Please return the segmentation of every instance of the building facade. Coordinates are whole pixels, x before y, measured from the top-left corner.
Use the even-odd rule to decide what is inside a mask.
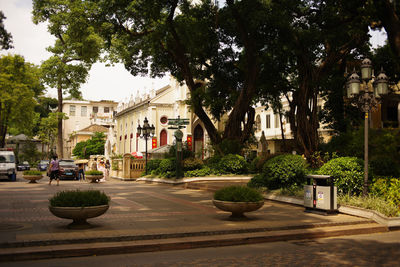
[[[95,125],[108,128],[114,125],[113,115],[118,104],[117,102],[106,100],[97,101],[73,100],[64,100],[63,105],[63,112],[67,114],[68,119],[63,121],[63,158],[72,158],[72,151],[77,142],[89,139],[91,135],[86,133],[88,132],[83,129],[89,130],[87,128],[92,125]],[[102,128],[102,132],[109,132]]]

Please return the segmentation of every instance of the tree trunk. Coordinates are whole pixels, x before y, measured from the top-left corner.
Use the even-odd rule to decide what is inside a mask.
[[[62,116],[59,116],[58,121],[58,127],[57,146],[57,153],[59,158],[63,158],[64,157],[63,150],[63,133],[62,120]],[[58,95],[58,112],[62,113],[63,112],[62,107],[63,103],[62,88],[60,84],[57,89]]]

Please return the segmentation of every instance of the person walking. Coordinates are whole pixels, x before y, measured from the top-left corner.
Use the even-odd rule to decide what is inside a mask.
[[[85,170],[85,165],[84,163],[80,163],[79,165],[78,163],[78,177],[79,181],[84,181],[85,179],[84,168]]]
[[[108,178],[110,173],[110,168],[111,166],[109,160],[106,160],[105,166],[106,172],[106,178]]]
[[[105,182],[105,176],[106,170],[104,160],[101,160],[97,169],[102,172],[103,172],[103,178],[99,180],[101,181],[99,182]]]
[[[49,185],[51,185],[52,180],[56,179],[57,181],[57,187],[59,184],[59,161],[57,155],[54,155],[52,160],[51,160],[49,168],[50,172],[50,177],[49,175],[50,180],[49,181]]]

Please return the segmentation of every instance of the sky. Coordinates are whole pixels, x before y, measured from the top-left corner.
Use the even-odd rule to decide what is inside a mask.
[[[32,21],[32,0],[0,0],[0,8],[6,17],[4,23],[6,30],[12,34],[14,48],[6,51],[2,50],[0,54],[18,54],[24,56],[26,61],[39,65],[52,55],[45,48],[53,45],[55,38],[47,32],[47,26],[44,22],[36,26]],[[138,91],[142,94],[152,89],[159,89],[169,83],[169,77],[165,77],[161,79],[154,79],[147,77],[134,77],[126,70],[122,64],[115,65],[114,67],[107,67],[102,63],[97,63],[92,66],[87,82],[81,86],[81,91],[84,99],[89,100],[110,100],[128,102],[131,95],[136,95]],[[386,39],[386,34],[378,32],[371,32],[372,36],[371,41],[375,48],[379,45],[383,45]],[[47,94],[53,97],[57,95],[55,89],[49,88]]]

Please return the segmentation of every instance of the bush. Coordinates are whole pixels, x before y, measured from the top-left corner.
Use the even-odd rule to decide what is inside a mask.
[[[369,162],[371,169],[372,173],[377,176],[387,176],[400,177],[400,167],[398,161],[391,157],[386,155],[380,155],[376,156],[373,156]]]
[[[257,174],[259,175],[256,175],[252,178],[251,179],[248,183],[247,186],[253,188],[260,188],[265,187],[265,184],[263,176],[261,174]]]
[[[200,177],[207,176],[213,173],[211,169],[207,166],[203,166],[203,168],[189,171],[185,172],[184,175],[186,177]]]
[[[322,166],[318,172],[318,174],[334,176],[335,185],[338,187],[338,193],[343,194],[359,195],[363,189],[363,178],[364,174],[363,169],[363,160],[353,157],[341,157],[339,158],[333,159],[328,162]]]
[[[202,160],[197,158],[188,158],[184,160],[183,160],[182,164],[183,166],[183,170],[188,171],[199,169],[201,169],[202,168],[204,164]]]
[[[103,175],[103,172],[98,170],[89,170],[91,171],[87,171],[86,170],[85,175]]]
[[[154,159],[147,162],[147,168],[148,172],[152,172],[153,170],[157,170],[159,168],[161,161],[160,159]]]
[[[396,206],[400,209],[400,178],[378,178],[373,180],[373,182],[370,187],[370,193],[375,196],[380,197],[384,199],[388,202]]]
[[[169,171],[175,171],[176,169],[176,162],[175,158],[168,158],[161,160],[161,161],[159,165],[159,169],[161,174],[165,173]]]
[[[25,170],[23,173],[23,175],[42,175],[42,172],[37,170]]]
[[[239,155],[235,154],[228,154],[221,159],[218,165],[219,169],[220,170],[225,173],[239,174],[244,173],[247,171],[247,163],[243,157]]]
[[[264,186],[269,189],[288,188],[288,187],[297,186],[304,184],[305,180],[305,175],[307,171],[307,163],[300,155],[284,154],[272,158],[266,161],[264,165],[263,165],[261,177],[257,177],[255,181],[251,183]]]
[[[105,193],[98,190],[85,190],[83,191],[77,190],[73,191],[61,191],[56,193],[53,197],[49,199],[50,206],[57,207],[85,207],[103,205],[108,205],[110,199]]]
[[[214,195],[214,199],[217,200],[223,201],[242,202],[257,202],[263,200],[263,197],[261,193],[254,189],[244,186],[230,186],[223,188],[216,191]]]
[[[347,194],[338,197],[338,203],[341,205],[346,205],[368,209],[377,211],[386,216],[391,217],[400,216],[400,211],[399,207],[387,202],[383,198],[376,196],[369,196],[365,197],[359,196],[351,196]]]

